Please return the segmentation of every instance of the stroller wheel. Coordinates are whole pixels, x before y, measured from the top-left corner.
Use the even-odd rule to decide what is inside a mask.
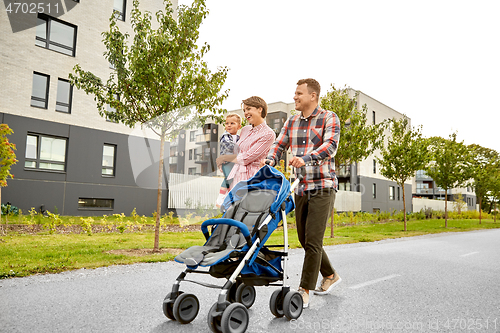
[[[175,318],[179,323],[184,324],[189,323],[194,320],[198,313],[199,309],[199,303],[198,299],[195,295],[191,294],[183,294],[178,296],[174,303],[173,309],[173,313]]]
[[[286,317],[290,320],[296,319],[299,318],[302,312],[303,308],[303,301],[302,297],[298,292],[294,291],[289,291],[286,295],[283,301],[283,310]]]
[[[221,320],[221,316],[222,318],[221,312],[217,313],[217,302],[213,304],[208,313],[207,320],[208,325],[212,332],[217,333],[222,333]]]
[[[174,315],[173,312],[173,307],[174,303],[175,302],[171,301],[171,293],[168,293],[163,302],[163,312],[166,317],[172,320],[176,320]],[[180,292],[181,295],[184,292]]]
[[[238,286],[238,287],[236,291],[236,295],[235,298],[236,302],[238,302],[244,305],[247,309],[251,307],[254,303],[256,298],[256,291],[254,287],[243,283]]]
[[[283,301],[284,299],[282,290],[280,289],[281,290],[276,290],[272,293],[269,304],[271,313],[276,317],[279,318],[284,316],[283,305]]]
[[[248,326],[249,322],[249,316],[247,308],[243,305],[239,303],[233,303],[227,307],[223,313],[221,318],[222,332],[225,333],[241,333],[245,332]]]
[[[228,301],[232,303],[237,301],[236,298],[236,293],[237,289],[241,284],[241,282],[235,282],[231,287],[229,290],[228,295]]]

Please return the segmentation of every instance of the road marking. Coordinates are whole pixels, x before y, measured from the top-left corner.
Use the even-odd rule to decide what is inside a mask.
[[[472,252],[470,253],[465,253],[467,254],[460,255],[460,257],[464,257],[472,255],[479,253],[480,252]]]
[[[360,288],[374,284],[388,280],[400,276],[399,274],[394,274],[392,275],[386,276],[381,278],[369,281],[359,284],[349,287],[351,289],[356,289]]]

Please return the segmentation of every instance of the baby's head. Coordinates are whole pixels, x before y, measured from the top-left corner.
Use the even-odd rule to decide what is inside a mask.
[[[226,117],[225,126],[225,130],[229,133],[233,135],[235,135],[237,132],[241,127],[241,122],[242,122],[241,118],[238,114],[234,113],[228,113]]]

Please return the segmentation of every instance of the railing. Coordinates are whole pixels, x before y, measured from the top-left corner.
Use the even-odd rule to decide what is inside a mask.
[[[210,142],[211,138],[211,134],[199,134],[197,135],[196,136],[196,143],[203,143]]]

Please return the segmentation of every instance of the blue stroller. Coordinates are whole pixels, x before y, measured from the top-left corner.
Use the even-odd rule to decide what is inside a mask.
[[[207,241],[203,246],[192,246],[177,256],[174,260],[188,267],[179,275],[163,302],[163,311],[165,316],[182,324],[188,323],[194,320],[199,310],[199,301],[195,295],[180,291],[180,282],[192,282],[206,287],[221,289],[218,299],[211,307],[208,314],[208,325],[214,333],[245,332],[249,322],[248,308],[252,306],[256,297],[255,286],[282,286],[273,292],[269,303],[271,313],[277,317],[285,317],[291,320],[299,318],[302,312],[303,302],[302,297],[298,292],[290,290],[287,273],[288,239],[286,215],[296,207],[292,197],[293,190],[304,176],[302,172],[292,186],[281,172],[265,164],[250,180],[239,182],[229,193],[225,199],[221,208],[225,212],[222,218],[206,220],[202,224],[201,229]],[[228,281],[222,286],[185,279],[189,273],[208,274],[215,278],[224,278]],[[266,240],[283,220],[284,245],[265,246]],[[283,251],[270,250],[274,247],[283,248]],[[202,271],[200,267],[210,267]],[[207,228],[211,226],[211,235]]]

